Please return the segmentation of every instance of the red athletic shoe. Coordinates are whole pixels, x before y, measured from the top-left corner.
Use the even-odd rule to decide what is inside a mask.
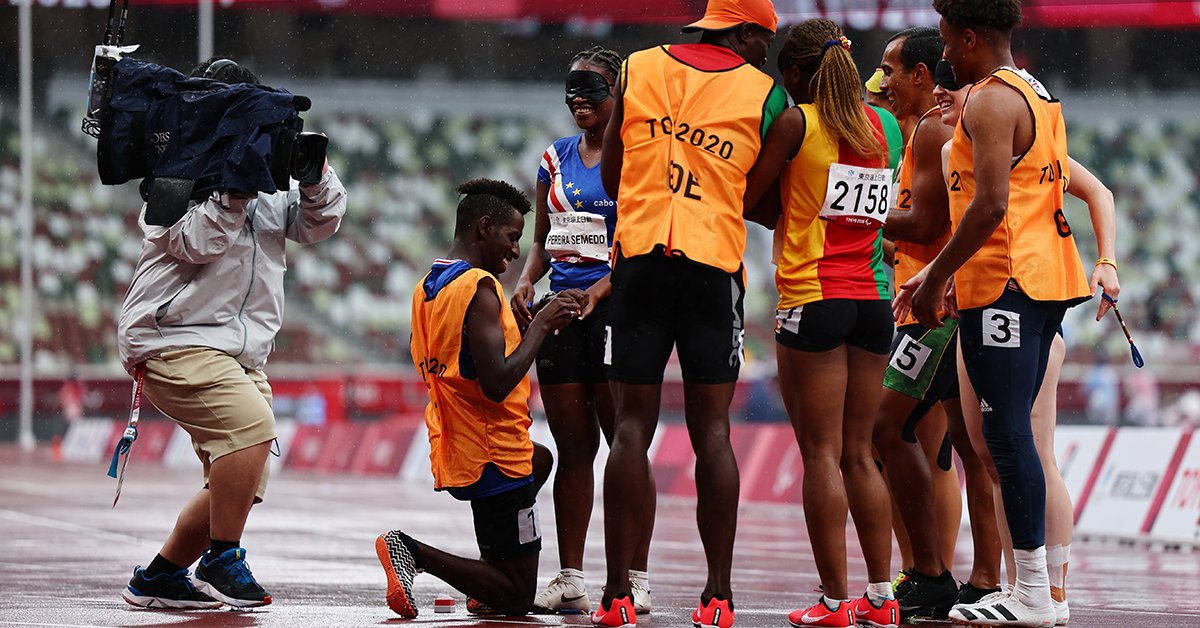
[[[710,598],[707,604],[702,603],[693,613],[692,617],[694,628],[700,628],[708,626],[715,626],[721,628],[731,628],[734,622],[734,614],[731,601],[714,597]]]
[[[636,613],[630,597],[628,595],[614,598],[607,610],[602,599],[597,609],[592,613],[592,625],[608,628],[614,628],[631,627],[636,625]]]
[[[825,628],[854,628],[856,624],[854,609],[854,604],[847,602],[840,602],[837,609],[831,611],[826,605],[822,599],[809,608],[792,611],[789,615],[788,619],[791,625],[798,628],[813,626]]]
[[[900,621],[899,603],[894,599],[884,600],[878,608],[869,600],[869,596],[865,595],[853,603],[855,617],[859,625],[874,628],[898,628]]]

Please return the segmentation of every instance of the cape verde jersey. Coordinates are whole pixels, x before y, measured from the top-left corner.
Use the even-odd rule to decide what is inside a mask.
[[[599,162],[592,169],[585,166],[579,153],[581,134],[556,140],[545,152],[539,165],[537,179],[550,187],[546,201],[552,223],[545,247],[551,258],[550,290],[586,289],[611,271],[608,260],[617,217],[616,204],[605,192],[601,181]]]

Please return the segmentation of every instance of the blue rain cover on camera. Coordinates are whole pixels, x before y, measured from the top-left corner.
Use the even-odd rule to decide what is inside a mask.
[[[101,134],[96,152],[101,182],[114,185],[145,177],[166,177],[195,180],[192,199],[206,198],[212,191],[275,192],[287,182],[272,176],[271,155],[279,135],[300,131],[302,126],[292,94],[285,90],[246,84],[229,85],[208,79],[188,77],[173,69],[127,57],[115,64],[111,104],[101,117]]]

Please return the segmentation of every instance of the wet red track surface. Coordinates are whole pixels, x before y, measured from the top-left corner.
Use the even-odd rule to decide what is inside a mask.
[[[374,552],[373,538],[390,527],[401,527],[426,542],[466,555],[476,555],[468,507],[448,497],[396,479],[275,474],[265,503],[255,508],[244,539],[256,577],[273,593],[274,604],[256,611],[147,611],[124,604],[119,595],[134,565],[149,563],[173,521],[178,509],[197,487],[196,473],[131,462],[122,500],[116,509],[109,509],[115,484],[100,467],[50,463],[44,453],[25,455],[8,446],[0,447],[0,626],[223,626],[246,627],[420,624],[455,626],[590,625],[584,616],[519,617],[482,620],[467,616],[461,594],[454,614],[434,614],[433,598],[451,589],[429,574],[417,577],[414,593],[422,614],[414,621],[398,620],[383,603],[385,581]],[[1200,626],[1200,553],[1077,541],[1073,549],[1069,586],[1073,627]],[[786,612],[815,600],[817,581],[799,506],[742,505],[733,577],[738,627],[787,626]],[[704,581],[703,560],[694,522],[694,501],[662,498],[650,559],[654,614],[639,619],[639,626],[686,627]],[[593,601],[598,599],[603,574],[602,533],[596,509],[585,565]],[[549,490],[542,493],[541,512],[546,541],[540,578],[543,585],[557,568]],[[863,561],[852,558],[849,565],[852,587],[865,585]],[[964,575],[971,548],[965,530],[956,563]]]

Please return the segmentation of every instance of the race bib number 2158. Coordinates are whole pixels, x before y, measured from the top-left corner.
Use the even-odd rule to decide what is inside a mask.
[[[877,229],[884,225],[889,209],[894,205],[897,185],[892,182],[892,171],[887,168],[868,168],[834,163],[830,165],[825,199],[819,214],[820,218],[851,226]]]

